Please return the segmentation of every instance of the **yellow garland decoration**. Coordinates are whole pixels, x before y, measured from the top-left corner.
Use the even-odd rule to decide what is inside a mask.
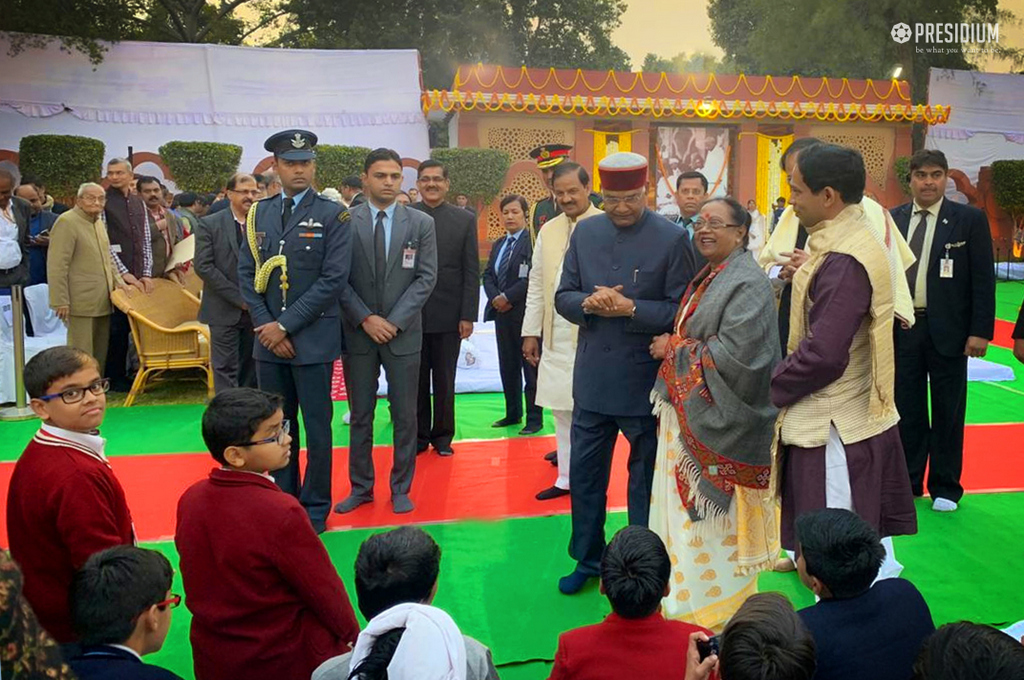
[[[461,67],[456,73],[452,91],[458,91],[475,77],[481,88],[489,90],[495,86],[500,78],[505,87],[512,90],[517,89],[526,80],[533,90],[544,90],[553,80],[558,89],[565,91],[573,90],[581,83],[588,91],[597,92],[606,88],[611,81],[621,93],[630,93],[639,85],[650,95],[664,87],[676,95],[690,88],[703,96],[714,86],[719,94],[731,97],[743,84],[753,96],[761,97],[770,87],[775,96],[785,99],[796,87],[806,98],[815,99],[825,90],[832,99],[840,97],[846,92],[857,101],[866,99],[869,89],[879,99],[887,99],[895,93],[902,101],[910,102],[910,95],[903,92],[906,81],[890,80],[888,90],[883,96],[874,80],[866,79],[864,89],[858,95],[847,78],[842,78],[837,92],[833,92],[831,84],[836,79],[818,78],[819,86],[813,93],[806,89],[800,76],[795,75],[788,78],[776,78],[770,75],[766,76],[764,85],[758,92],[753,89],[746,74],[740,74],[732,90],[724,89],[719,82],[720,78],[713,73],[707,75],[707,83],[702,89],[697,83],[697,76],[704,78],[703,74],[687,74],[682,86],[678,88],[671,86],[667,72],[659,73],[657,83],[649,88],[643,73],[619,74],[612,70],[607,71],[603,82],[598,85],[589,84],[581,69],[576,69],[571,84],[565,85],[561,82],[556,69],[550,67],[542,83],[535,82],[525,66],[518,68],[518,78],[511,82],[506,76],[504,67],[497,66],[491,83],[484,83],[478,72],[487,67],[479,63],[464,77]],[[633,82],[625,89],[619,83],[619,75],[633,75]],[[776,80],[783,82],[789,79],[789,87],[783,90],[776,86]]]
[[[439,109],[447,113],[456,109],[464,111],[532,113],[593,116],[610,115],[701,118],[706,120],[740,118],[814,119],[819,121],[850,122],[922,122],[932,125],[947,122],[951,111],[949,106],[904,105],[900,104],[849,104],[830,102],[783,102],[703,100],[687,99],[622,98],[543,95],[454,92],[433,90],[422,94],[423,111]]]
[[[276,268],[281,267],[280,288],[282,292],[282,312],[287,308],[287,291],[289,287],[287,273],[287,259],[285,255],[279,254],[271,257],[265,263],[261,262],[261,258],[257,241],[256,218],[257,205],[255,202],[249,210],[246,221],[246,232],[248,244],[254,259],[256,271],[254,279],[254,288],[257,293],[262,294],[266,291],[270,277]]]

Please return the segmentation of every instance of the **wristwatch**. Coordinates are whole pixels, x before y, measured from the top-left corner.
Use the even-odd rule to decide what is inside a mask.
[[[287,329],[279,322],[278,321],[277,325],[280,330],[286,334],[288,333]]]
[[[635,301],[630,312],[629,318],[631,319],[635,318],[636,311],[637,307]]]

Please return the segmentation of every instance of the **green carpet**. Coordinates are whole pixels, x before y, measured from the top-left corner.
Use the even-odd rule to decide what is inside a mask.
[[[177,405],[118,407],[108,408],[103,425],[103,433],[108,439],[108,456],[200,452],[205,451],[200,429],[201,418],[206,406],[202,404],[181,404]],[[504,402],[501,394],[482,393],[478,394],[460,394],[456,396],[458,418],[456,430],[456,440],[477,439],[494,440],[515,437],[522,425],[493,429],[490,424],[504,416]],[[0,422],[0,441],[4,442],[0,452],[0,461],[14,461],[38,429],[39,421]],[[374,442],[379,445],[392,445],[393,437],[387,400],[378,400],[374,425]],[[335,402],[333,429],[335,446],[349,446],[349,427],[343,423],[342,417],[347,410],[347,402]],[[553,419],[546,413],[544,429],[537,436],[554,435]]]
[[[541,661],[553,658],[559,632],[598,621],[611,610],[593,582],[579,596],[567,597],[557,593],[556,580],[574,567],[566,552],[570,526],[567,515],[486,523],[468,522],[425,526],[443,548],[441,576],[436,603],[451,614],[464,632],[489,646],[503,678],[516,680],[546,678],[549,666]],[[928,601],[936,624],[964,619],[1002,625],[1024,618],[1024,591],[1019,586],[1019,572],[1008,563],[1008,546],[1017,545],[1024,516],[1024,493],[971,495],[956,514],[933,513],[925,501],[918,502],[919,536],[895,539],[897,555],[906,568],[902,575],[915,583]],[[172,630],[164,649],[150,660],[191,679],[188,637],[189,615],[184,606],[175,611]],[[377,529],[326,533],[323,540],[352,596],[354,559],[360,543]],[[795,574],[762,574],[759,589],[783,592],[800,608],[814,603],[811,594],[800,585]],[[175,565],[178,560],[172,542],[147,545],[165,552]],[[607,531],[612,532],[625,524],[625,513],[611,514]],[[183,592],[177,580],[174,592]]]
[[[997,282],[996,291],[996,318],[1008,321],[1016,321],[1024,296],[1024,282],[1019,281],[1007,282]]]

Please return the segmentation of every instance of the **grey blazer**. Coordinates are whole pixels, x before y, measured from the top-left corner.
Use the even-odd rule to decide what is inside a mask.
[[[375,289],[376,275],[374,261],[374,226],[369,202],[354,207],[350,211],[354,239],[349,284],[342,292],[341,299],[346,353],[359,355],[371,352],[376,344],[361,327],[362,322],[380,308],[382,316],[399,329],[399,333],[389,344],[390,350],[399,356],[420,352],[422,337],[421,312],[435,286],[437,274],[437,257],[434,221],[430,216],[398,204],[394,214],[387,260],[386,282],[383,300],[378,302]],[[411,269],[402,268],[403,252],[407,247],[415,250],[415,263]]]
[[[194,265],[197,275],[204,281],[204,286],[198,318],[200,322],[212,325],[232,325],[239,322],[244,304],[238,281],[238,230],[232,210],[226,209],[200,219],[195,231],[195,246]]]

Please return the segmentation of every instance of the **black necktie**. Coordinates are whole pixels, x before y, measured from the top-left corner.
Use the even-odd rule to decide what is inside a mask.
[[[384,296],[387,262],[386,244],[384,222],[386,215],[384,210],[378,211],[374,229],[374,245],[375,285],[377,308],[378,313],[383,313],[383,300]]]
[[[498,274],[499,284],[503,290],[507,287],[508,283],[507,279],[511,261],[511,254],[516,242],[509,236],[506,241],[505,249],[502,255],[498,268]]]
[[[928,210],[919,210],[916,214],[921,217],[911,237],[909,245],[916,259],[913,265],[907,269],[907,275],[911,298],[914,298],[915,294],[917,275],[923,252],[923,246],[927,229],[927,224]]]
[[[282,215],[282,226],[286,229],[292,213],[294,206],[293,198],[285,196],[284,199],[284,207]]]

